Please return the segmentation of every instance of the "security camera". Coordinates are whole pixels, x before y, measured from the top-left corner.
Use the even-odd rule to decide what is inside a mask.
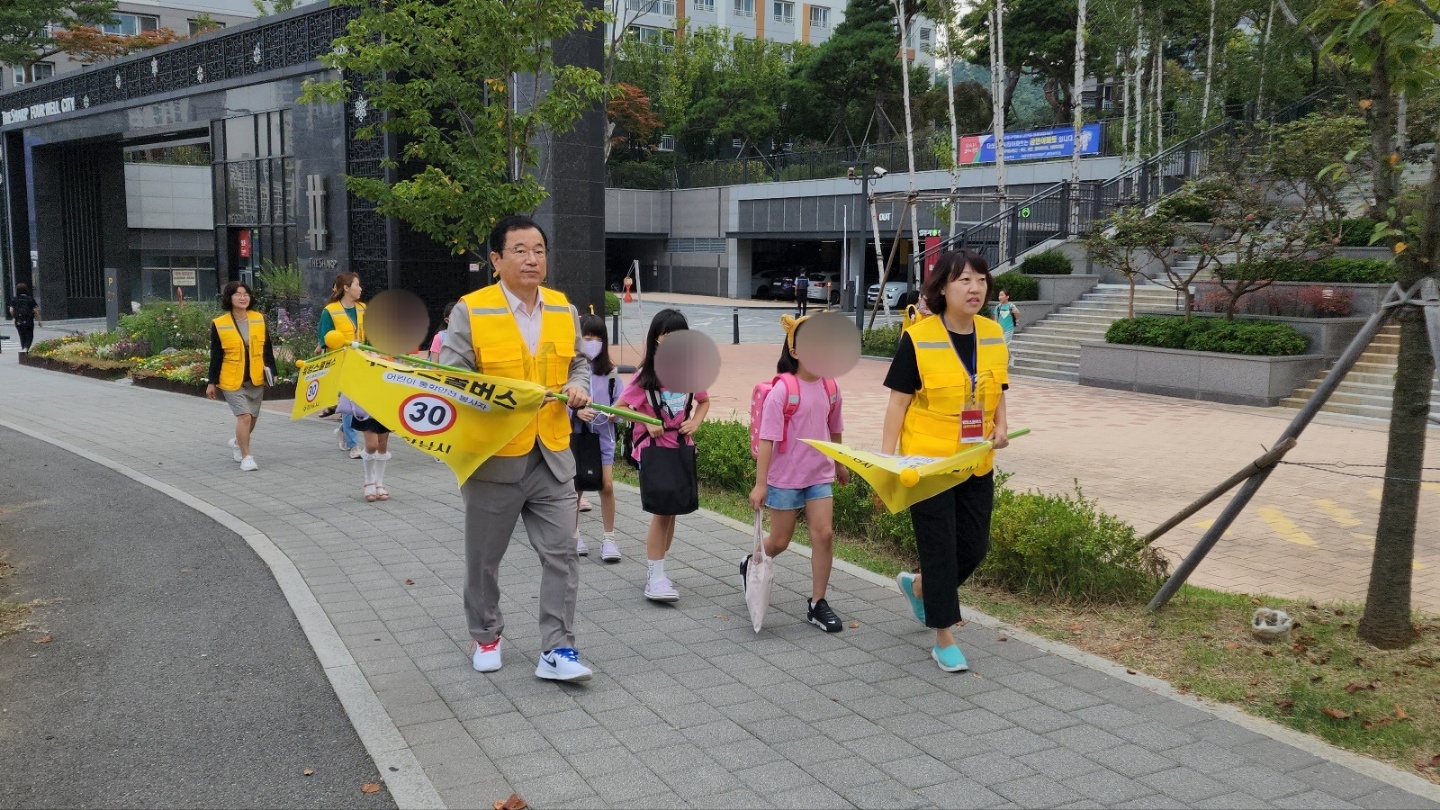
[[[888,173],[886,169],[880,166],[876,166],[873,170],[874,174],[877,178],[884,177]]]

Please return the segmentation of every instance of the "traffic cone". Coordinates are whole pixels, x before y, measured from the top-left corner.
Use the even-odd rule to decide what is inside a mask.
[[[633,280],[627,276],[624,280],[624,290],[623,303],[633,303],[634,299],[632,292]]]

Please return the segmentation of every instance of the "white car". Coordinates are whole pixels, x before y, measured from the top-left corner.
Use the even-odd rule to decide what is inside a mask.
[[[806,274],[809,281],[807,296],[808,300],[834,304],[839,302],[843,283],[838,271],[816,271]]]
[[[885,285],[885,306],[892,309],[898,308],[906,292],[906,283],[902,281],[887,281]],[[867,293],[867,307],[873,307],[880,293],[880,284],[871,284]]]

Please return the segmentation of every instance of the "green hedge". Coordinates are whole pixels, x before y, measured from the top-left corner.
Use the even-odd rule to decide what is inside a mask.
[[[621,300],[619,296],[612,292],[607,290],[605,293],[605,315],[608,316],[621,313]]]
[[[998,301],[998,291],[1003,290],[1007,291],[1012,301],[1033,301],[1039,299],[1039,285],[1037,280],[1031,276],[1019,271],[1008,271],[994,277],[994,287],[995,293],[992,297],[992,301]]]
[[[153,302],[142,306],[139,312],[123,315],[119,319],[119,331],[124,338],[137,342],[144,342],[149,346],[151,354],[157,354],[167,348],[184,349],[209,348],[209,333],[212,320],[221,313],[216,304],[193,302],[187,303]]]
[[[1166,573],[1164,559],[1139,541],[1133,528],[1102,511],[1079,493],[1058,496],[1015,492],[999,484],[991,530],[991,552],[976,574],[977,581],[1019,593],[1067,601],[1120,603],[1148,600]],[[916,555],[916,538],[907,510],[894,514],[875,504],[872,488],[856,475],[850,484],[835,487],[833,520],[837,534],[891,547],[906,556]],[[701,482],[737,495],[748,495],[754,485],[756,466],[750,453],[748,424],[737,421],[706,421],[696,433],[697,469]]]
[[[1364,217],[1346,218],[1340,221],[1338,229],[1332,225],[1317,229],[1322,239],[1333,239],[1339,230],[1339,240],[1336,244],[1342,247],[1365,247],[1370,246],[1376,223],[1374,219]]]
[[[1308,339],[1290,326],[1283,324],[1230,321],[1214,318],[1196,318],[1187,323],[1179,317],[1163,316],[1142,316],[1135,319],[1115,321],[1105,334],[1106,343],[1262,356],[1291,356],[1303,354],[1308,347]]]
[[[1177,222],[1210,222],[1213,218],[1213,212],[1208,202],[1197,195],[1182,192],[1173,195],[1161,201],[1157,208],[1156,217],[1162,219]]]
[[[1070,258],[1060,251],[1051,249],[1031,256],[1025,259],[1019,268],[1019,272],[1032,275],[1070,275],[1073,271],[1073,266]]]
[[[900,324],[897,323],[872,329],[866,329],[862,334],[862,354],[874,356],[893,357],[895,353],[902,330]]]
[[[1398,280],[1398,269],[1394,262],[1382,259],[1363,259],[1339,257],[1331,257],[1312,262],[1300,261],[1289,261],[1276,263],[1270,274],[1275,281],[1320,283],[1390,284]]]

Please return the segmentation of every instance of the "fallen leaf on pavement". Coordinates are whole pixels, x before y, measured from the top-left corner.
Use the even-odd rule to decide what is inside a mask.
[[[315,773],[314,769],[306,767],[301,773],[305,776],[311,776]]]
[[[1008,641],[1008,637],[1003,635],[1002,635],[997,638],[997,641],[1001,642],[1005,642]]]
[[[512,793],[510,797],[503,801],[498,801],[493,804],[494,810],[527,810],[528,804],[517,794]]]
[[[381,784],[377,782],[365,782],[361,788],[363,794],[373,794],[379,792],[381,789]]]
[[[414,585],[415,583],[413,579],[406,579],[404,584],[407,585]]]
[[[1335,719],[1343,720],[1350,718],[1350,713],[1343,710],[1328,707],[1322,708],[1322,713],[1323,713]]]
[[[851,622],[848,626],[852,629],[856,629],[860,626],[858,622]]]
[[[1136,670],[1127,668],[1126,671],[1127,674],[1133,675],[1137,674]]]
[[[48,635],[32,640],[38,644],[46,644],[50,643],[54,640],[52,635]]]

